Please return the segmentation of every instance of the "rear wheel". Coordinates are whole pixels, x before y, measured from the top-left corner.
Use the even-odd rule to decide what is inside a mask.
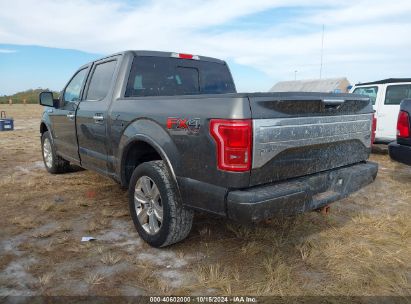
[[[44,163],[47,171],[53,174],[67,172],[69,168],[69,162],[63,159],[56,154],[55,149],[53,145],[49,131],[43,132],[41,143],[42,141],[42,154]]]
[[[149,244],[154,247],[163,247],[180,241],[187,237],[191,229],[193,217],[193,212],[183,207],[178,198],[174,184],[170,177],[169,173],[166,166],[163,161],[151,161],[139,165],[134,171],[129,184],[129,206],[131,215],[135,226],[140,236]]]

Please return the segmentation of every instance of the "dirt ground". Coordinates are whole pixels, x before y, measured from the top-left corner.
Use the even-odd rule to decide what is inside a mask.
[[[229,221],[197,214],[194,226],[188,238],[183,242],[164,249],[154,249],[145,244],[136,233],[129,215],[126,194],[115,182],[89,171],[74,170],[69,174],[53,175],[47,173],[42,162],[39,137],[39,124],[42,107],[35,105],[4,105],[0,107],[15,119],[15,132],[0,132],[0,297],[10,295],[154,295],[164,294],[185,295],[363,295],[411,295],[411,168],[391,161],[387,155],[372,155],[371,159],[380,165],[378,177],[374,183],[351,196],[332,205],[330,215],[326,216],[313,212],[295,217],[280,219],[253,227],[245,227]],[[82,236],[93,236],[98,240],[91,242],[80,242]]]

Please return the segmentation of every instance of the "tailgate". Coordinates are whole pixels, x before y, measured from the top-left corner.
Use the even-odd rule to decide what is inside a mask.
[[[302,176],[364,161],[369,157],[371,146],[371,134],[373,110],[368,98],[358,95],[349,94],[277,93],[269,94],[249,95],[253,119],[253,163],[250,182],[251,186],[271,182]]]

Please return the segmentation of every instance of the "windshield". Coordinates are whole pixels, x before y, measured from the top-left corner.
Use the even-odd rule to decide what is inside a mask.
[[[369,87],[358,87],[352,92],[355,94],[367,95],[370,99],[372,103],[372,105],[375,105],[376,100],[378,91],[378,87],[376,86],[371,86]]]
[[[194,94],[210,94],[235,93],[235,87],[230,73],[228,68],[225,64],[198,60],[190,60],[174,58],[160,57],[136,56],[133,61],[131,70],[126,89],[125,97],[154,96],[189,95]]]

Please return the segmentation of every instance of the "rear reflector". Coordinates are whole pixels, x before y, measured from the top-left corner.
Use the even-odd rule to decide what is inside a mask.
[[[187,59],[198,60],[200,59],[198,55],[187,54],[181,53],[173,53],[172,52],[171,57],[183,59]]]
[[[397,127],[397,137],[406,138],[410,137],[410,124],[409,115],[408,113],[404,111],[400,111],[398,116]]]
[[[248,119],[244,120],[233,120],[211,119],[210,124],[210,133],[217,143],[217,161],[218,169],[226,171],[243,172],[251,170],[251,157],[252,135],[252,121]]]

